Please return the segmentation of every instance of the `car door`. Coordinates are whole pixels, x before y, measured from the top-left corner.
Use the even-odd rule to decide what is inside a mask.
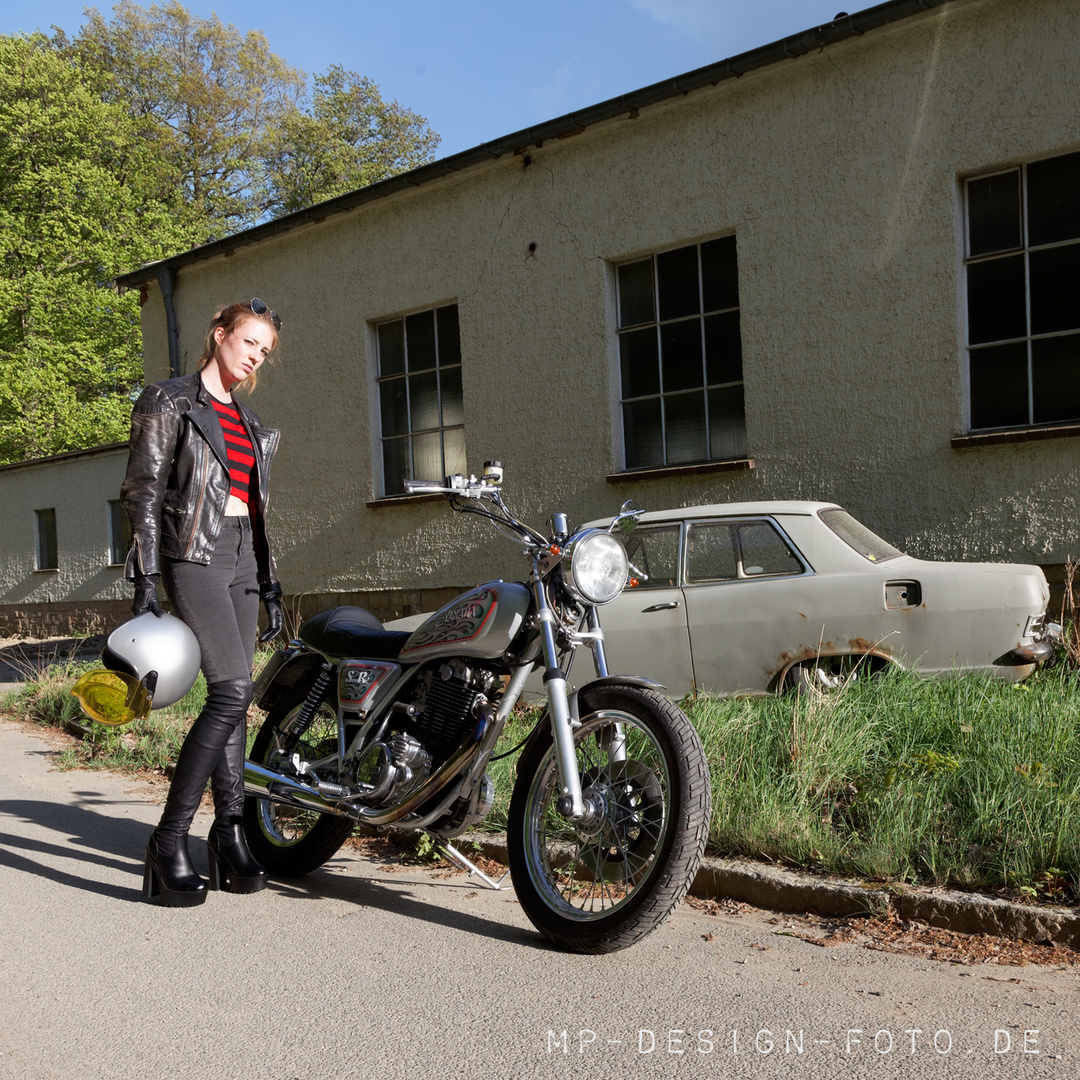
[[[623,539],[631,566],[631,583],[616,600],[598,610],[605,637],[605,645],[609,671],[613,674],[637,674],[662,682],[671,696],[680,697],[694,688],[694,678],[684,596],[679,584],[682,531],[682,523],[658,523],[638,526]],[[579,650],[579,663],[592,657],[586,650]]]
[[[731,693],[739,691],[764,692],[780,666],[780,657],[807,628],[793,626],[806,619],[804,613],[817,607],[814,597],[827,588],[779,525],[772,518],[741,518],[687,522],[684,563],[684,593],[689,634],[698,689]]]

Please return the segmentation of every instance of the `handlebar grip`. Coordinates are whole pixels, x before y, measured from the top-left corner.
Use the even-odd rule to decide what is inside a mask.
[[[405,479],[403,485],[406,493],[411,494],[418,493],[445,492],[446,489],[442,481]]]

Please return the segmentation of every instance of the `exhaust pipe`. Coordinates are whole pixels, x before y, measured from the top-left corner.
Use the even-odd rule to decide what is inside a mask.
[[[334,812],[337,808],[335,804],[324,798],[313,788],[255,762],[244,760],[244,786],[245,794],[258,798],[271,800],[284,803],[304,809],[310,809],[322,812]]]

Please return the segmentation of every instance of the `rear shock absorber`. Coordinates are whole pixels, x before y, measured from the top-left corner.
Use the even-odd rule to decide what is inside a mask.
[[[313,721],[317,708],[323,700],[334,670],[334,665],[328,662],[324,662],[303,703],[297,711],[279,730],[279,742],[283,749],[290,750],[301,738]]]

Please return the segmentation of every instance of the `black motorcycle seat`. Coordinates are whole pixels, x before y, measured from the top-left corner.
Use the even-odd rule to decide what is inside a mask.
[[[409,632],[386,630],[378,619],[367,610],[357,606],[341,606],[318,613],[304,622],[299,629],[298,638],[310,647],[328,656],[342,658],[355,658],[396,659],[405,642],[410,636]]]

